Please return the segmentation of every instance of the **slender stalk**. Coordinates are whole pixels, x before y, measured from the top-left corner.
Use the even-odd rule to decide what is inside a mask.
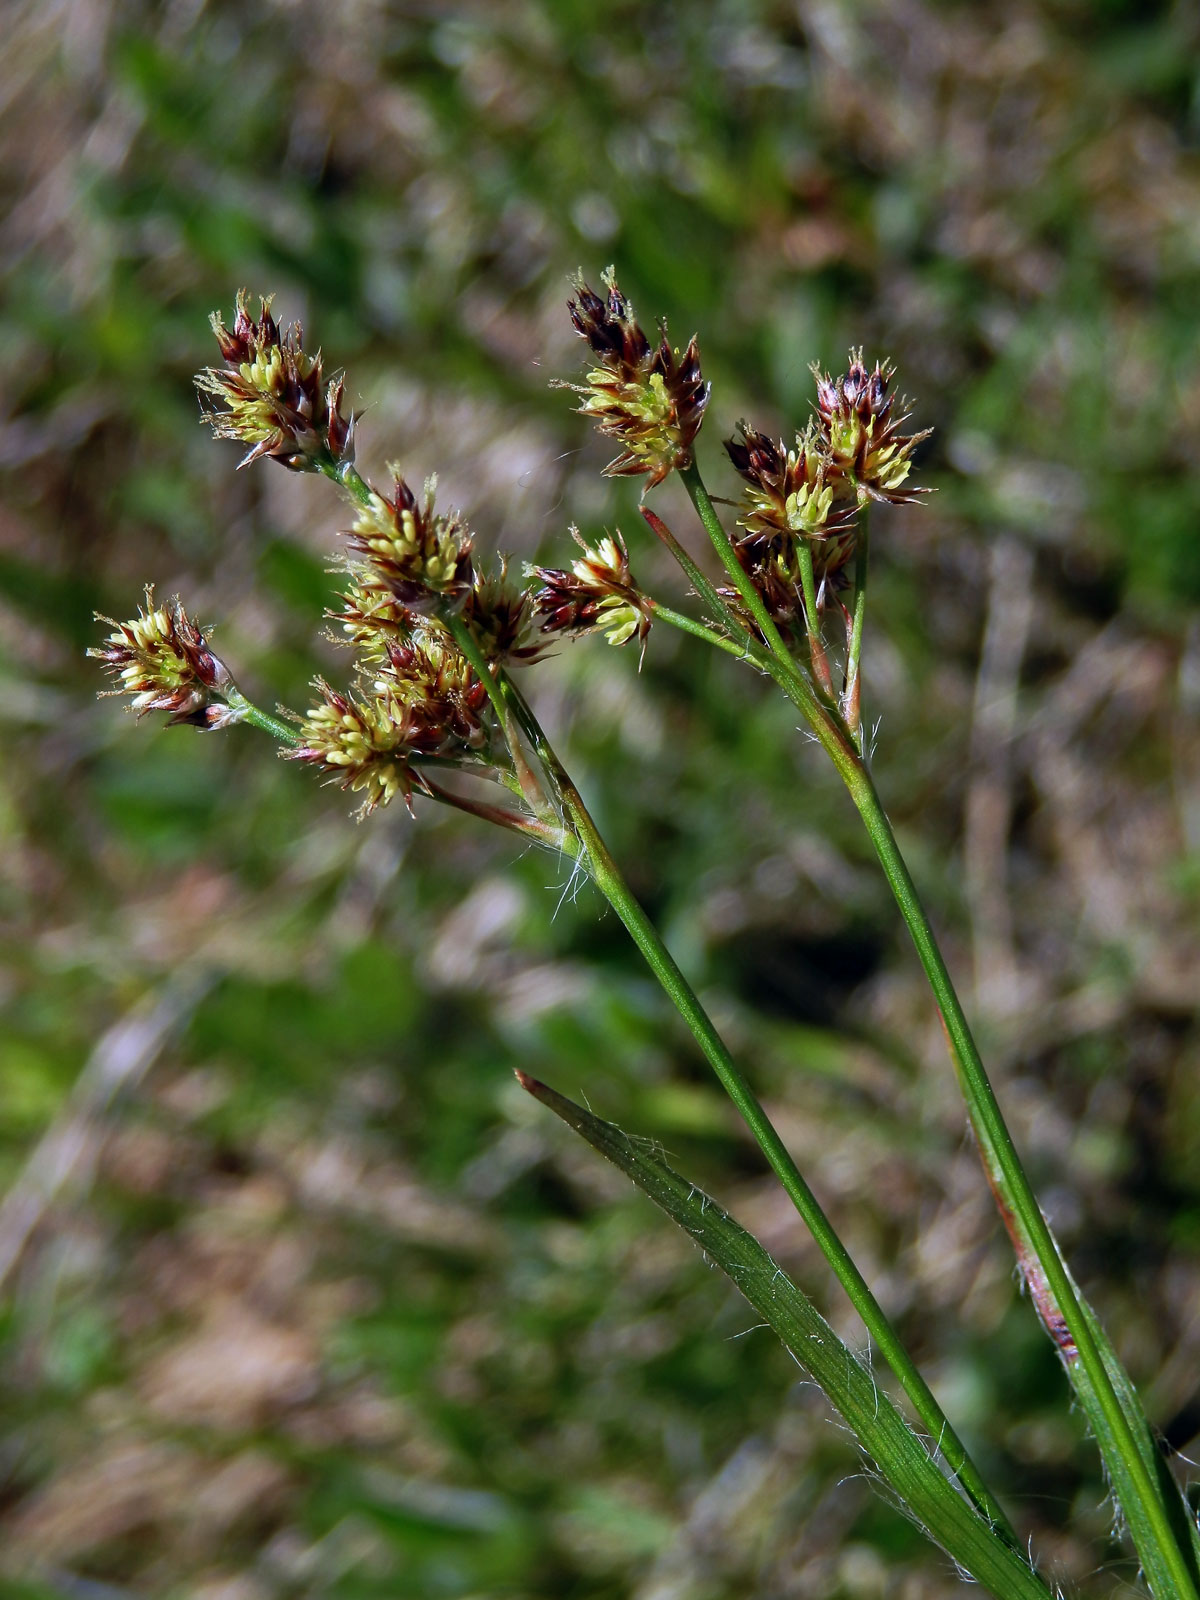
[[[791,655],[752,580],[739,563],[731,541],[720,521],[702,480],[694,459],[686,468],[679,469],[679,474],[714,548],[730,575],[768,648],[780,659],[794,665]]]
[[[441,803],[481,819],[534,839],[547,847],[573,854],[578,846],[568,830],[549,825],[534,817],[523,816],[504,807],[494,806],[446,789],[422,772],[422,788],[427,795]]]
[[[1069,1367],[1077,1360],[1083,1369],[1092,1400],[1120,1457],[1126,1494],[1136,1497],[1137,1506],[1123,1506],[1131,1525],[1150,1534],[1158,1551],[1147,1550],[1144,1539],[1135,1540],[1146,1572],[1157,1566],[1160,1576],[1154,1592],[1193,1598],[1198,1594],[1190,1566],[1176,1538],[1171,1517],[1114,1386],[1088,1312],[1083,1305],[1040,1208],[1001,1111],[943,957],[871,777],[862,764],[848,788],[873,843],[938,1005],[951,1055],[979,1145],[985,1170],[1027,1272],[1036,1263],[1029,1282],[1043,1320]]]
[[[651,599],[650,603],[655,620],[660,620],[682,631],[704,640],[713,646],[741,660],[750,659],[745,645],[687,616]]]
[[[521,731],[515,723],[512,706],[501,690],[499,670],[487,661],[468,625],[447,605],[442,605],[438,614],[485,688],[506,738],[523,795],[543,824],[552,831],[559,827],[559,821],[555,805],[547,795],[540,780],[527,761],[521,739]]]
[[[673,556],[691,583],[696,593],[708,606],[716,618],[736,636],[744,637],[748,644],[756,642],[744,623],[721,596],[660,516],[650,508],[642,504],[640,508],[642,516],[655,534]]]
[[[851,630],[847,653],[845,686],[842,704],[843,716],[860,750],[862,750],[860,663],[867,594],[869,543],[869,503],[864,501],[859,509]]]
[[[281,743],[297,747],[302,741],[302,735],[298,727],[262,710],[251,702],[234,686],[224,692],[224,697],[231,710],[237,713],[238,720],[268,733]]]
[[[630,889],[576,788],[522,694],[505,674],[498,675],[502,691],[512,702],[522,725],[548,769],[561,798],[564,812],[582,847],[582,859],[591,878],[617,914],[670,1000],[682,1017],[859,1314],[877,1348],[892,1369],[920,1419],[970,1499],[984,1517],[1009,1540],[1016,1540],[1005,1514],[987,1488],[965,1448],[832,1225],[694,991]]]
[[[827,655],[821,635],[820,620],[817,605],[812,548],[809,540],[801,536],[796,541],[796,550],[800,568],[802,593],[810,660],[815,680],[830,698],[834,699],[833,683]]]
[[[1174,1513],[1137,1438],[1144,1428],[1132,1387],[1103,1336],[1096,1336],[1094,1315],[1081,1301],[1039,1207],[1005,1123],[941,953],[860,751],[858,729],[822,706],[790,657],[748,576],[742,570],[694,464],[680,473],[711,541],[739,589],[779,669],[772,674],[800,710],[839,771],[867,827],[938,1004],[954,1064],[980,1148],[985,1171],[1034,1293],[1045,1283],[1038,1310],[1070,1369],[1074,1361],[1084,1370],[1074,1381],[1123,1495],[1123,1507],[1154,1594],[1196,1600],[1199,1592],[1182,1544],[1173,1531]],[[858,681],[865,610],[867,545],[864,530],[856,571],[855,608],[848,651],[847,711],[861,721]],[[1105,1351],[1118,1375],[1124,1406],[1105,1360]],[[1194,1554],[1194,1542],[1188,1537],[1188,1555]]]
[[[752,580],[739,563],[732,544],[717,514],[694,462],[679,472],[699,517],[716,551],[733,580],[766,647],[764,654],[774,663],[771,669],[779,684],[802,712],[816,736],[844,777],[857,761],[858,751],[853,739],[841,721],[840,714],[823,705],[807,676],[791,654]]]
[[[837,712],[821,703],[806,676],[787,649],[750,579],[743,571],[694,465],[682,473],[702,522],[736,583],[767,642],[766,648],[747,631],[745,623],[730,609],[656,515],[643,506],[642,514],[678,560],[699,594],[733,632],[746,638],[745,656],[771,674],[804,716],[816,738],[847,783],[859,760],[857,747]],[[761,628],[764,621],[770,634]]]
[[[344,487],[354,500],[365,508],[370,505],[373,493],[371,486],[359,473],[351,461],[345,461],[337,465],[323,466],[318,469],[335,482]]]

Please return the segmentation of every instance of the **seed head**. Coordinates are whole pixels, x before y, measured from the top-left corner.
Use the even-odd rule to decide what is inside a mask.
[[[797,435],[792,451],[741,421],[741,440],[726,440],[726,449],[734,466],[746,482],[738,522],[750,540],[804,537],[816,544],[826,543],[849,531],[856,507],[837,500],[838,478],[828,472],[814,429]]]
[[[413,772],[408,760],[420,748],[423,731],[390,694],[362,700],[338,693],[319,677],[314,685],[322,699],[300,722],[301,744],[282,752],[288,761],[304,761],[327,770],[346,789],[365,791],[359,817],[364,817],[399,794],[409,803],[414,788],[421,788],[420,774]]]
[[[395,492],[391,501],[373,490],[368,505],[361,509],[348,538],[349,549],[360,565],[359,577],[364,586],[390,595],[408,607],[429,602],[434,596],[455,597],[464,595],[472,585],[472,536],[458,513],[434,514],[436,477],[426,480],[423,505],[394,466]]]
[[[498,574],[476,573],[473,586],[464,604],[462,613],[487,660],[502,663],[529,663],[538,659],[548,646],[530,638],[532,600],[528,590],[518,590],[508,580],[508,559],[502,557]]]
[[[410,613],[409,627],[387,642],[384,662],[378,667],[372,686],[375,693],[392,696],[402,703],[408,713],[427,730],[426,748],[429,753],[448,754],[457,749],[476,750],[486,742],[482,714],[488,703],[487,691],[445,626],[439,620]]]
[[[364,665],[370,666],[386,660],[388,643],[410,633],[415,614],[391,593],[371,588],[369,582],[359,582],[356,568],[355,575],[346,591],[340,596],[342,607],[340,611],[325,613],[330,620],[340,625],[340,630],[326,635],[334,642],[348,645],[355,649]]]
[[[647,489],[663,481],[673,469],[687,466],[692,458],[692,445],[702,422],[711,387],[702,380],[698,348],[694,336],[682,352],[671,346],[664,323],[657,343],[652,345],[636,319],[610,268],[603,277],[606,296],[597,295],[580,277],[569,307],[573,327],[589,344],[598,362],[582,385],[564,385],[584,397],[579,412],[594,419],[599,433],[620,440],[621,452],[605,469],[607,475],[647,475]]]
[[[205,368],[195,379],[198,390],[222,403],[226,409],[206,412],[205,419],[218,437],[232,439],[250,447],[239,466],[267,456],[295,470],[317,470],[322,464],[333,466],[353,459],[354,418],[340,415],[344,384],[340,376],[324,382],[321,353],[311,356],[304,351],[302,327],[296,322],[282,331],[271,316],[269,299],[261,300],[258,321],[250,315],[247,290],[238,292],[233,329],[228,329],[217,312],[210,319],[226,368]]]
[[[588,546],[577,528],[571,527],[571,534],[584,553],[569,572],[557,569],[531,568],[532,573],[542,580],[543,587],[535,592],[534,603],[544,633],[564,631],[578,634],[595,629],[603,632],[611,645],[622,645],[637,637],[643,646],[650,630],[653,614],[652,604],[631,575],[627,548],[619,530],[601,539],[595,546]]]
[[[152,587],[146,587],[145,605],[134,619],[121,623],[97,613],[97,618],[113,629],[102,647],[88,649],[88,656],[101,660],[117,686],[106,693],[132,695],[132,708],[139,717],[151,711],[168,711],[170,723],[188,723],[205,728],[217,728],[238,720],[238,714],[223,702],[223,696],[234,684],[226,667],[211,651],[205,633],[188,617],[178,597],[165,605],[155,604]]]
[[[906,436],[901,430],[908,419],[907,400],[900,399],[901,416],[893,416],[896,397],[888,391],[895,370],[890,360],[868,372],[859,349],[850,351],[848,372],[833,380],[815,365],[812,369],[816,382],[820,445],[829,462],[829,468],[869,498],[897,504],[910,502],[927,491],[904,487],[910,471],[913,450],[932,430]]]

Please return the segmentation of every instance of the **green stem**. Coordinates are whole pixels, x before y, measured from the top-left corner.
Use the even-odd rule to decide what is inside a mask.
[[[1082,1404],[1104,1453],[1154,1594],[1193,1598],[1198,1594],[1188,1557],[1198,1558],[1190,1524],[1175,1537],[1183,1502],[1176,1505],[1154,1457],[1153,1443],[1135,1394],[1094,1317],[1076,1291],[1017,1154],[939,948],[863,758],[842,720],[824,709],[773,656],[762,661],[804,715],[842,777],[866,825],[938,1003],[948,1043],[989,1180],[1044,1323],[1069,1366]],[[865,603],[865,583],[859,574],[855,600],[859,650]],[[697,506],[704,521],[705,496]]]
[[[743,637],[750,643],[757,645],[747,627],[722,597],[658,514],[643,504],[640,508],[642,516],[659,539],[670,552],[690,581],[697,595],[708,605],[714,616],[736,637]]]
[[[656,600],[650,599],[654,619],[664,622],[682,631],[704,640],[713,646],[741,660],[753,659],[749,654],[745,642],[740,642],[662,604]]]
[[[847,652],[846,677],[842,708],[845,721],[855,738],[858,748],[862,749],[860,665],[867,592],[869,541],[869,503],[864,502],[860,507],[858,522],[852,622]]]
[[[366,480],[361,476],[352,462],[347,461],[333,467],[320,469],[335,482],[341,485],[357,503],[365,508],[371,504],[374,491]]]
[[[438,616],[452,635],[457,645],[484,686],[502,728],[507,732],[511,721],[510,712],[500,691],[496,674],[484,656],[471,630],[461,617],[447,606],[439,608]]]
[[[857,746],[837,711],[822,703],[810,682],[791,654],[763,602],[753,581],[743,569],[705,488],[695,462],[679,472],[699,517],[716,551],[733,580],[766,646],[763,659],[772,663],[769,669],[785,692],[806,718],[818,740],[847,782],[858,760]]]
[[[695,460],[685,468],[679,469],[679,474],[713,546],[735,585],[767,647],[774,656],[800,677],[796,664],[753,581],[740,564],[732,543],[719,518],[705,487]],[[805,685],[811,698],[813,691]]]
[[[523,796],[543,825],[552,831],[559,827],[559,821],[555,807],[526,759],[518,727],[514,724],[513,711],[501,688],[499,669],[488,662],[468,624],[447,605],[442,605],[438,614],[485,688],[507,742]]]
[[[877,1348],[892,1369],[920,1419],[967,1494],[985,1518],[1011,1540],[1016,1540],[1004,1513],[987,1488],[965,1448],[835,1230],[679,966],[627,884],[580,795],[518,688],[502,673],[498,680],[559,791],[565,815],[581,844],[587,873],[614,909],[668,997],[680,1013],[859,1314]]]
[[[224,692],[223,697],[240,722],[256,727],[272,735],[277,741],[297,747],[302,741],[302,735],[298,727],[268,713],[255,706],[235,687],[231,687]]]
[[[818,741],[847,783],[858,764],[858,750],[836,711],[822,704],[805,675],[790,654],[749,578],[743,571],[694,465],[681,472],[702,522],[768,643],[766,648],[753,638],[657,516],[643,507],[643,515],[683,567],[698,593],[736,635],[744,635],[747,641],[745,655],[771,674],[804,716]]]
[[[1159,1559],[1135,1536],[1140,1557],[1148,1573],[1157,1565],[1162,1576],[1154,1592],[1193,1599],[1197,1592],[1188,1563],[1173,1532],[1171,1518],[1112,1382],[1099,1342],[1039,1206],[1000,1109],[945,962],[873,782],[861,763],[848,787],[878,855],[938,1005],[953,1062],[967,1106],[989,1180],[1026,1268],[1037,1265],[1029,1280],[1043,1320],[1069,1367],[1077,1360],[1082,1367],[1097,1410],[1120,1457],[1127,1494],[1135,1495],[1137,1504],[1123,1507],[1133,1530],[1142,1529],[1154,1541]]]
[[[834,695],[832,678],[820,628],[820,620],[817,605],[812,547],[809,540],[800,535],[796,541],[810,659],[815,680],[832,700]]]

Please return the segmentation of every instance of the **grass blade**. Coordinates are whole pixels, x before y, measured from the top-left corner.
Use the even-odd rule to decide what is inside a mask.
[[[787,1276],[756,1239],[707,1196],[674,1171],[652,1149],[520,1071],[516,1074],[521,1085],[620,1169],[696,1241],[730,1279],[827,1395],[908,1513],[961,1569],[1002,1600],[1047,1600],[1052,1592],[1015,1547],[974,1509],[941,1470],[930,1446],[916,1433],[888,1397],[879,1390],[869,1369],[839,1338],[800,1289]]]

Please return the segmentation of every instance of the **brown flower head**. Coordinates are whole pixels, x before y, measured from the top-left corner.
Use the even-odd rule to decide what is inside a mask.
[[[544,633],[563,631],[578,634],[593,630],[603,631],[610,644],[622,645],[636,637],[644,644],[650,630],[653,616],[652,604],[632,577],[627,548],[619,530],[601,539],[596,546],[588,546],[577,528],[571,527],[571,534],[584,553],[569,571],[535,567],[530,569],[544,585],[534,593],[534,605]]]
[[[132,708],[139,717],[151,711],[167,711],[171,723],[186,723],[214,729],[239,719],[222,698],[234,685],[226,666],[214,655],[202,630],[189,618],[177,596],[167,606],[155,604],[152,587],[147,587],[144,606],[133,619],[120,623],[98,613],[96,618],[113,628],[103,647],[88,649],[88,655],[102,661],[117,685],[107,693],[132,695]]]
[[[580,279],[569,307],[573,327],[588,343],[598,362],[581,385],[563,384],[584,397],[578,411],[594,419],[599,433],[619,440],[623,450],[604,470],[610,475],[647,475],[649,488],[661,482],[674,469],[690,464],[693,442],[700,427],[709,396],[709,385],[702,380],[698,348],[694,336],[682,352],[670,345],[664,324],[654,345],[640,327],[610,268],[602,277],[607,294],[602,298]]]
[[[545,652],[546,645],[530,638],[532,604],[529,591],[516,589],[508,580],[508,559],[501,558],[499,572],[495,574],[478,573],[461,611],[487,660],[502,663],[528,663],[536,660]]]
[[[427,480],[422,504],[394,466],[395,488],[391,501],[373,490],[368,504],[360,510],[348,538],[349,549],[360,564],[357,576],[363,587],[390,594],[408,607],[429,602],[435,597],[462,597],[472,584],[471,534],[458,513],[436,514],[434,508],[436,477]]]
[[[744,540],[734,546],[739,564],[752,580],[771,618],[782,632],[802,633],[805,627],[802,588],[794,541],[777,538],[772,540]],[[719,588],[717,592],[748,630],[761,639],[759,628],[738,590],[730,586]]]
[[[261,300],[258,321],[250,315],[247,291],[238,292],[233,328],[228,330],[219,314],[213,313],[211,322],[226,368],[207,368],[194,379],[199,390],[221,402],[226,409],[209,411],[205,417],[216,435],[250,446],[239,466],[267,456],[295,470],[314,470],[353,459],[354,417],[344,418],[340,411],[344,385],[340,376],[325,383],[320,353],[310,357],[304,350],[302,329],[298,323],[281,330],[269,312],[270,300]]]
[[[857,506],[836,497],[841,484],[836,474],[829,474],[815,430],[797,436],[793,450],[740,422],[741,439],[726,440],[727,454],[747,485],[739,509],[738,525],[746,531],[746,542],[786,540],[803,537],[813,544],[815,565],[824,571],[843,553],[840,547],[849,543]]]
[[[457,749],[476,750],[487,742],[482,714],[488,703],[487,690],[457,646],[447,628],[438,620],[410,613],[410,627],[387,642],[384,661],[378,669],[372,687],[377,694],[389,694],[402,703],[410,716],[427,730],[431,741],[435,731],[440,732],[440,742],[427,745],[432,753],[447,754]]]
[[[848,372],[835,379],[823,374],[815,364],[812,370],[816,379],[820,442],[831,470],[867,497],[896,504],[910,502],[927,491],[904,487],[911,469],[913,450],[932,430],[906,435],[901,431],[908,419],[907,400],[900,400],[901,416],[893,415],[896,397],[888,391],[895,367],[888,361],[868,372],[860,349],[850,351]]]
[[[357,571],[346,591],[340,597],[342,610],[326,612],[326,616],[340,627],[340,633],[334,632],[327,635],[333,642],[348,645],[355,649],[365,666],[382,663],[386,658],[389,643],[409,634],[413,626],[414,613],[391,593],[372,588],[357,581]]]
[[[301,744],[281,751],[286,759],[298,760],[327,770],[343,789],[365,793],[360,818],[400,793],[408,804],[414,791],[425,787],[419,770],[411,765],[413,757],[435,752],[444,740],[440,729],[431,729],[390,690],[363,698],[338,693],[321,678],[314,682],[322,700],[300,720]]]

